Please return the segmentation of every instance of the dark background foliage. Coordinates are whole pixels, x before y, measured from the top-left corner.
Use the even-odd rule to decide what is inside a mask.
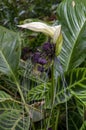
[[[56,11],[55,13],[56,8],[61,1],[62,0],[1,0],[0,3],[0,24],[7,27],[12,28],[13,28],[22,21],[29,18],[34,18],[47,19],[51,20],[55,19],[55,15]]]

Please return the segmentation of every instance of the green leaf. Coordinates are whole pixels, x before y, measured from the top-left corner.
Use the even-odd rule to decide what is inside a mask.
[[[84,121],[80,129],[81,130],[86,130],[86,121]]]
[[[79,69],[74,69],[64,74],[66,75],[63,75],[64,79],[63,80],[62,76],[59,77],[57,81],[56,91],[55,96],[55,105],[58,104],[60,104],[66,102],[66,101],[71,99],[72,95],[73,96],[80,101],[85,105],[86,105],[86,69],[84,68],[77,68]],[[49,101],[50,101],[49,97],[49,93],[51,86],[50,82],[49,84],[45,84],[39,85],[34,88],[33,87],[30,91],[29,89],[28,96],[28,100],[31,101],[36,100],[40,100],[45,99],[46,103],[45,104],[49,105]]]
[[[22,103],[15,100],[8,94],[3,91],[0,91],[0,129],[3,130],[24,130],[22,129],[28,130],[30,125],[30,117],[26,115],[26,112],[25,114],[24,109],[22,105],[20,104]]]
[[[85,105],[86,105],[86,68],[77,68],[79,69],[74,69],[71,71],[66,73],[64,77],[65,79],[65,84],[60,77],[58,80],[57,85],[56,103],[58,104],[62,103],[70,99],[71,97],[72,96],[73,96],[79,100]]]
[[[82,118],[85,112],[83,111],[85,111],[85,107],[83,103],[79,100],[76,98],[75,100],[77,108],[78,111]]]
[[[82,122],[82,118],[76,110],[74,112],[73,110],[69,112],[69,119],[68,124],[69,130],[79,130],[80,126],[81,128]]]
[[[14,81],[17,87],[22,100],[25,105],[25,100],[23,96],[22,89],[21,91],[20,85],[17,78],[16,73],[19,62],[20,56],[20,51],[21,53],[20,47],[20,43],[18,34],[14,32],[8,30],[8,29],[1,27],[0,28],[0,70],[3,74],[4,73],[9,76],[9,74]],[[27,110],[26,106],[25,107]]]
[[[1,114],[0,115],[0,129],[3,130],[25,130],[23,129],[28,130],[29,128],[29,124],[30,122],[29,117],[24,117],[23,113],[22,115],[21,112],[15,111],[17,110],[13,110],[11,111],[6,111]]]
[[[46,98],[46,95],[49,91],[50,84],[49,83],[45,84],[47,83],[42,83],[44,84],[41,84],[35,87],[30,90],[29,89],[28,96],[28,100],[30,101],[37,100],[41,100]]]
[[[62,65],[65,71],[75,68],[81,64],[84,60],[86,57],[86,8],[85,3],[84,5],[85,0],[81,1],[82,0],[64,0],[59,6],[57,10],[58,17],[60,24],[61,22],[63,33],[63,37],[64,41],[62,50],[59,57]]]
[[[0,71],[8,75],[9,74],[11,74],[16,71],[19,63],[20,53],[20,43],[18,34],[7,29],[1,26],[0,27]]]

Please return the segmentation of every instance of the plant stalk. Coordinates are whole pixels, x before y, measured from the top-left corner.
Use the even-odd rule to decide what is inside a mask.
[[[52,70],[51,77],[52,75],[51,80],[51,94],[50,92],[51,96],[51,107],[54,103],[54,101],[55,97],[54,99],[55,95],[54,97],[55,87],[55,83],[54,70],[54,62],[52,66]]]
[[[58,108],[56,117],[55,126],[55,130],[58,130],[58,123],[60,112],[60,108]]]

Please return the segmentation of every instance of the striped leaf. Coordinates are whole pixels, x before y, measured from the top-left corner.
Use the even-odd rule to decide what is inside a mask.
[[[63,46],[61,53],[59,57],[62,65],[65,71],[67,71],[77,67],[78,66],[83,62],[86,57],[86,5],[83,3],[86,3],[85,0],[81,1],[82,0],[64,0],[59,6],[57,10],[57,14],[60,24],[61,22],[63,33],[63,37],[64,41]]]
[[[0,129],[3,130],[25,130],[23,129],[28,130],[30,125],[30,120],[29,116],[25,116],[27,115],[25,114],[23,106],[19,105],[22,104],[17,102],[19,101],[16,101],[8,94],[3,91],[0,91]]]
[[[20,43],[19,39],[18,34],[7,29],[1,26],[0,27],[0,72],[2,72],[6,74],[11,74],[11,75],[15,72],[17,68],[19,63],[20,53]]]

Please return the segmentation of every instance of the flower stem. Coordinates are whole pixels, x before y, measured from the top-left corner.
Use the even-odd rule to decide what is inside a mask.
[[[54,96],[55,98],[54,94],[55,88],[55,84],[54,71],[54,62],[52,66],[52,70],[51,77],[52,77],[51,82],[51,107],[54,103],[54,98],[55,100]]]
[[[57,113],[55,124],[55,130],[58,130],[58,123],[60,112],[60,108],[58,108]]]

